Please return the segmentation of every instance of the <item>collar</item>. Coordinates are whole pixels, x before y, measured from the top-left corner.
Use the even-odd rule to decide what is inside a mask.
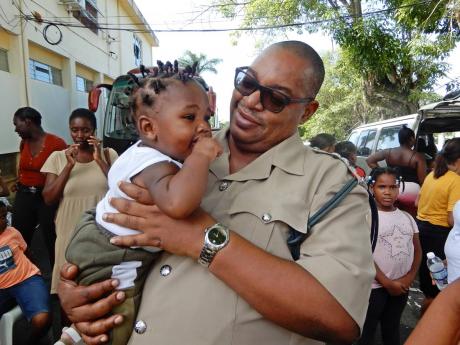
[[[233,174],[229,175],[229,159],[230,155],[228,143],[229,128],[224,128],[215,134],[215,139],[223,146],[223,153],[211,164],[210,169],[213,174],[219,179],[239,181],[264,179],[269,178],[273,165],[289,174],[300,175],[304,175],[305,146],[297,133],[286,139],[261,155],[241,170]]]

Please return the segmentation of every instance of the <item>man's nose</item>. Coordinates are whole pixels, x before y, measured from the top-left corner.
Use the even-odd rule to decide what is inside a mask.
[[[243,96],[245,99],[245,104],[247,108],[260,110],[261,111],[264,109],[262,104],[261,101],[261,94],[260,90],[255,90],[254,92],[247,96]]]

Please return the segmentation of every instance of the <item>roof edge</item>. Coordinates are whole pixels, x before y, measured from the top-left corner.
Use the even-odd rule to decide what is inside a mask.
[[[150,26],[140,10],[135,3],[134,0],[124,0],[123,2],[127,4],[132,10],[137,17],[147,30],[147,32],[145,32],[146,36],[151,39],[150,44],[155,47],[159,46],[159,41],[153,30]]]

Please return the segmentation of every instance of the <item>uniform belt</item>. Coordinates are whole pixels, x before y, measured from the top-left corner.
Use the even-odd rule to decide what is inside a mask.
[[[27,186],[20,183],[17,183],[17,191],[21,192],[34,194],[39,193],[43,190],[43,187],[41,186]]]

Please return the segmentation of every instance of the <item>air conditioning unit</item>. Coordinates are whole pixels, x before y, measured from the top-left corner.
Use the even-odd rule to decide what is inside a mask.
[[[60,0],[60,3],[66,6],[71,10],[80,10],[85,8],[86,0]]]

